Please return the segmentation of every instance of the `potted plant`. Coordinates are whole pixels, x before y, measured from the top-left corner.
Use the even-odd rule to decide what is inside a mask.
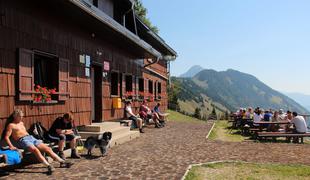
[[[34,90],[35,88],[35,92],[33,101],[36,103],[48,103],[53,102],[52,98],[51,96],[56,93],[56,88],[50,89],[49,89],[46,87],[42,87],[39,85],[35,85]]]
[[[125,96],[125,100],[133,100],[133,95],[135,94],[131,91],[126,91]]]

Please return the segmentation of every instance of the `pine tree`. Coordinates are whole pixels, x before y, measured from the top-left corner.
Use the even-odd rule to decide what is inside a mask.
[[[158,34],[159,30],[156,26],[152,25],[151,21],[147,17],[147,10],[143,5],[141,1],[142,0],[135,0],[135,4],[134,9],[136,14],[140,17],[144,24],[145,24],[154,32]]]
[[[201,109],[197,107],[195,110],[194,115],[193,116],[198,119],[201,119]]]

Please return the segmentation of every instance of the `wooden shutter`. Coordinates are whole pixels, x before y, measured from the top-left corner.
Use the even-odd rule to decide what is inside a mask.
[[[157,99],[158,95],[158,83],[156,80],[154,83],[154,98]]]
[[[58,100],[60,101],[64,101],[68,99],[69,93],[69,60],[67,59],[59,58],[59,96]],[[83,91],[82,89],[79,90]]]
[[[139,95],[139,77],[136,76],[135,81],[135,87],[134,85],[135,89],[135,95]]]
[[[19,84],[19,100],[22,101],[31,101],[33,100],[34,84],[34,56],[33,51],[21,48],[19,50],[19,64],[18,68],[19,78],[18,80]]]

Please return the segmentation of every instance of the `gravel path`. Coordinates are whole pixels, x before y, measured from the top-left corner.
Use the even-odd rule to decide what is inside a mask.
[[[57,168],[55,173],[51,177],[45,174],[46,169],[41,164],[31,165],[12,173],[8,178],[21,179],[45,179],[49,178],[54,179],[170,179],[181,179],[187,168],[190,164],[203,163],[222,160],[239,160],[251,162],[265,162],[305,164],[310,165],[310,145],[306,145],[278,143],[261,143],[249,142],[235,143],[215,141],[210,141],[205,138],[212,126],[212,122],[204,123],[169,122],[165,128],[157,129],[150,127],[146,129],[146,133],[141,135],[141,137],[128,143],[110,149],[109,155],[102,158],[75,160],[75,164],[69,169],[63,169]],[[98,150],[94,153],[99,155]]]

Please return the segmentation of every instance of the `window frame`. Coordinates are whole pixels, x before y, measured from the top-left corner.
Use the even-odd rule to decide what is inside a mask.
[[[18,52],[17,79],[16,83],[18,88],[16,88],[17,91],[16,96],[18,96],[17,100],[23,102],[28,101],[26,102],[31,102],[34,104],[53,104],[58,103],[62,101],[66,101],[69,96],[69,72],[70,74],[69,65],[69,59],[60,58],[59,56],[46,52],[34,49],[17,48]],[[55,87],[59,90],[53,94],[58,95],[57,100],[50,101],[46,102],[35,102],[34,95],[40,93],[35,91],[34,85],[35,71],[34,59],[35,55],[45,56],[51,58],[55,58],[56,62],[58,68],[57,81],[58,87]],[[64,69],[62,75],[60,69]],[[65,65],[65,68],[59,65]],[[61,87],[60,84],[64,85],[64,87]]]
[[[120,97],[120,88],[123,86],[119,86],[120,84],[120,74],[122,74],[118,71],[111,71],[110,74],[110,79],[109,77],[110,83],[110,96],[113,97]],[[117,75],[116,79],[117,81],[116,86],[117,86],[116,88],[117,92],[116,94],[112,94],[112,82],[115,82],[113,81],[112,80],[112,74],[116,74]]]

